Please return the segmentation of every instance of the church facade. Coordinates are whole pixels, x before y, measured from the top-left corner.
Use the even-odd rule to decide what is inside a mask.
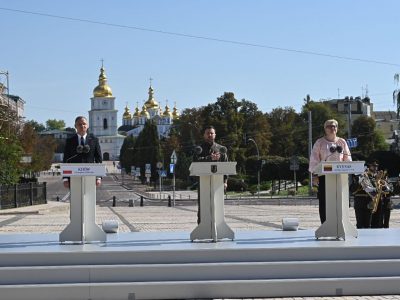
[[[167,137],[174,120],[180,117],[179,116],[178,111],[175,104],[172,112],[167,103],[163,112],[160,104],[155,100],[154,93],[151,83],[148,92],[148,99],[143,105],[141,111],[139,110],[138,103],[135,112],[136,113],[131,114],[129,109],[126,105],[122,120],[123,126],[121,127],[130,128],[126,133],[128,136],[132,136],[137,137],[143,129],[147,121],[152,120],[157,126],[159,138]]]
[[[125,111],[122,117],[122,126],[118,127],[118,111],[115,107],[115,98],[109,85],[108,85],[104,67],[102,66],[100,70],[100,74],[98,80],[99,84],[94,88],[91,100],[91,109],[89,112],[89,129],[91,133],[98,137],[103,155],[103,160],[119,160],[120,150],[126,136],[132,136],[137,137],[143,129],[147,121],[152,120],[157,125],[158,133],[160,138],[167,137],[174,120],[180,117],[175,104],[172,112],[167,104],[164,111],[154,97],[154,91],[150,83],[148,94],[148,99],[143,105],[140,111],[138,103],[134,114],[131,114],[127,105]]]

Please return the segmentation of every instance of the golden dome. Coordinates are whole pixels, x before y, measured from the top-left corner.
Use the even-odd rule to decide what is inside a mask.
[[[165,110],[163,116],[166,117],[172,117],[172,112],[171,112],[169,107],[168,104],[165,106]]]
[[[141,116],[148,118],[150,117],[150,116],[147,110],[146,105],[143,105],[141,113]]]
[[[107,78],[105,74],[105,71],[103,67],[101,67],[101,71],[99,77],[99,85],[94,88],[93,93],[94,97],[112,97],[112,91],[110,87],[108,86],[107,82]]]
[[[176,107],[176,103],[175,106],[174,106],[172,115],[174,119],[178,119],[179,117],[179,113],[177,108]]]
[[[147,108],[154,109],[160,108],[157,102],[154,98],[154,91],[150,84],[148,95],[149,93],[149,97],[145,104]]]
[[[123,119],[132,119],[132,116],[128,107],[127,105],[125,108],[125,111],[123,115]]]
[[[133,116],[134,117],[140,117],[140,112],[138,106],[137,106],[135,110],[135,112]]]

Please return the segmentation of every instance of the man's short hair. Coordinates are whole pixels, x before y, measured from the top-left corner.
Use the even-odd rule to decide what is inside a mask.
[[[203,132],[204,133],[207,129],[211,129],[209,130],[214,129],[215,131],[215,127],[211,125],[208,125],[204,127]]]
[[[87,118],[84,116],[77,116],[75,120],[75,124],[74,122],[75,125],[79,120],[84,119],[87,121]]]

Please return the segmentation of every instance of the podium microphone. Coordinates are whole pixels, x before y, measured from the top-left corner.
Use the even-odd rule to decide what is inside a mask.
[[[342,153],[343,149],[343,147],[339,145],[331,145],[329,149],[331,153],[336,153],[334,152]]]
[[[90,150],[90,146],[88,145],[84,145],[83,148],[83,153],[87,154],[87,152],[88,154]]]
[[[203,151],[202,147],[200,146],[196,146],[194,150],[197,155],[201,154]]]
[[[67,159],[66,162],[67,163],[72,159],[78,156],[83,153],[85,154],[89,153],[90,149],[90,146],[88,145],[83,145],[85,146],[79,145],[78,145],[76,149],[77,154],[74,155]]]
[[[329,151],[332,153],[326,157],[325,161],[327,161],[330,156],[331,158],[331,156],[336,154],[336,153],[345,155],[351,157],[351,155],[349,154],[344,153],[344,150],[342,146],[334,144],[335,145],[333,145],[329,147]]]

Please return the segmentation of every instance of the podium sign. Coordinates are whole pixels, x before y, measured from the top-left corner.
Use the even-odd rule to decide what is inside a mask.
[[[59,240],[61,243],[66,242],[83,243],[97,241],[106,241],[106,234],[96,223],[96,176],[104,176],[106,173],[106,167],[102,164],[61,164],[61,172],[63,176],[70,177],[70,188],[71,192],[70,209],[70,224],[60,233]]]
[[[329,238],[343,239],[344,240],[348,237],[357,237],[358,235],[357,229],[350,223],[349,216],[349,195],[348,174],[359,174],[364,172],[364,161],[342,162],[337,161],[335,162],[321,162],[317,167],[315,173],[325,176],[326,192],[326,221],[316,230],[315,235],[317,239],[326,237]]]
[[[75,164],[69,163],[71,164],[61,164],[60,168],[62,176],[68,176],[66,177],[77,176],[95,176],[102,177],[106,175],[106,170],[105,165],[101,164],[79,164],[73,163]]]
[[[191,233],[190,237],[192,241],[197,240],[211,240],[216,242],[220,239],[228,238],[234,240],[234,231],[226,224],[224,214],[224,175],[232,175],[236,174],[236,162],[193,162],[189,168],[191,176],[200,176],[200,223]]]
[[[190,173],[190,176],[199,176],[222,175],[235,175],[236,173],[236,162],[196,162],[192,163],[189,169]]]
[[[320,175],[333,174],[359,174],[363,173],[365,169],[364,166],[364,161],[353,161],[349,162],[321,162],[318,166],[316,172],[316,173]]]

